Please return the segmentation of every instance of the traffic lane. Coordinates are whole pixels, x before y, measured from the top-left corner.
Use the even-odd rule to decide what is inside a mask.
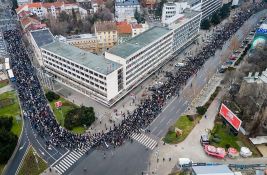
[[[40,143],[38,137],[37,139],[37,135],[34,133],[33,128],[32,129],[30,122],[29,124],[29,120],[25,120],[25,127],[27,130],[28,135],[31,145],[34,147],[38,154],[40,156],[45,160],[46,160],[48,164],[51,164],[59,158],[60,158],[61,155],[56,152],[57,151],[49,150],[45,149],[45,148],[43,144],[44,143]]]
[[[178,102],[180,101],[173,101],[172,105],[171,105],[170,109],[172,108],[177,110],[169,110],[168,109],[163,112],[162,113],[160,117],[161,117],[161,119],[154,123],[153,122],[154,128],[151,129],[151,133],[159,138],[163,137],[166,133],[167,132],[169,127],[176,121],[187,108],[188,106],[188,102],[186,101],[181,100],[179,104]]]
[[[106,156],[104,160],[104,151],[100,150],[95,150],[90,153],[85,159],[79,161],[79,160],[75,163],[76,167],[66,174],[73,175],[79,174],[83,174],[98,175],[98,174],[105,175],[123,175],[127,174],[132,175],[140,175],[144,171],[148,170],[147,167],[149,163],[149,156],[151,153],[151,151],[147,150],[146,147],[135,141],[133,143],[127,142],[121,146],[115,149],[111,150],[105,152]]]
[[[16,173],[18,170],[20,166],[21,163],[22,165],[22,161],[25,154],[26,156],[26,151],[29,146],[29,142],[27,136],[25,132],[23,132],[21,136],[21,139],[18,149],[15,154],[13,158],[12,158],[10,163],[8,164],[4,173],[5,175],[16,174]]]

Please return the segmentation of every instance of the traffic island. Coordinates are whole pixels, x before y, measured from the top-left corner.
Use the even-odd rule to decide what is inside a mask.
[[[185,139],[189,134],[202,117],[201,115],[183,115],[185,116],[180,116],[176,123],[169,128],[169,130],[163,139],[164,142],[170,144],[176,144],[181,142],[185,140]]]
[[[18,173],[18,175],[37,175],[41,174],[44,170],[48,168],[48,166],[46,162],[41,158],[38,155],[35,150],[31,147],[30,147],[25,157],[22,165]]]

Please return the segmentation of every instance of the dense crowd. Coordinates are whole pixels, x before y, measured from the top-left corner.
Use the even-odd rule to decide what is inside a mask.
[[[21,32],[18,30],[11,30],[4,33],[4,37],[7,42],[7,46],[11,59],[11,63],[16,80],[16,86],[23,110],[25,111],[26,118],[30,120],[32,126],[38,133],[42,137],[46,139],[46,146],[52,145],[57,147],[78,148],[89,146],[111,145],[116,146],[123,144],[125,140],[129,139],[131,134],[134,132],[139,132],[140,128],[145,128],[155,119],[169,99],[178,94],[179,90],[193,74],[197,72],[208,58],[214,55],[217,49],[221,49],[225,41],[227,41],[241,26],[251,15],[263,8],[262,4],[253,4],[248,10],[237,13],[233,18],[232,22],[226,24],[222,27],[214,32],[211,42],[208,44],[194,57],[189,58],[185,66],[180,68],[175,72],[168,72],[166,75],[168,80],[156,88],[151,88],[152,95],[142,101],[132,113],[123,114],[124,118],[120,124],[116,126],[115,124],[108,132],[104,133],[104,131],[94,134],[87,133],[82,135],[80,134],[75,134],[65,129],[58,124],[48,104],[27,53],[21,39]]]

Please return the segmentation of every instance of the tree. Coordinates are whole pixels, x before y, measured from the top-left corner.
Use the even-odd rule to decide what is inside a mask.
[[[201,29],[206,30],[208,30],[210,27],[210,21],[208,19],[204,19],[201,24]]]
[[[221,21],[219,16],[217,12],[216,12],[212,15],[211,22],[214,26],[215,25],[219,24],[220,22]]]
[[[140,14],[137,10],[136,8],[134,15],[134,16],[137,21],[137,23],[144,23],[145,21],[144,16]]]
[[[12,5],[13,3],[12,9],[17,9],[18,7],[18,5],[17,0],[12,0]]]
[[[224,4],[220,10],[219,11],[219,15],[221,19],[223,19],[227,18],[230,14],[230,5],[232,4],[227,3],[229,4]]]
[[[57,100],[61,97],[59,95],[51,91],[48,91],[45,95],[48,101],[50,102],[54,100]]]
[[[162,16],[162,9],[165,2],[166,4],[167,0],[161,0],[161,2],[157,4],[155,14],[155,16],[160,17]]]
[[[6,130],[3,128],[1,128],[0,131],[0,162],[1,164],[5,164],[8,161],[12,154],[16,146],[17,142],[18,139],[16,135],[11,132]]]
[[[61,22],[65,21],[69,22],[70,20],[70,16],[64,11],[63,11],[59,13],[58,20]]]
[[[1,117],[0,115],[0,128],[4,128],[6,131],[10,131],[12,127],[12,123],[13,119],[12,117]]]

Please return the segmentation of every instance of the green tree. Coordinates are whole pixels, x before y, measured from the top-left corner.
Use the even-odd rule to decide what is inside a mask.
[[[214,25],[216,25],[220,23],[221,21],[219,16],[217,12],[216,12],[212,15],[211,19],[211,23]]]
[[[48,91],[45,95],[48,101],[50,102],[54,100],[58,100],[60,97],[60,96],[52,91]]]
[[[60,12],[58,18],[60,22],[66,21],[69,22],[70,21],[70,17],[65,11],[61,11],[63,12]]]
[[[72,16],[73,20],[72,20],[75,27],[77,24],[77,17],[76,13],[74,9],[72,9]]]
[[[211,25],[210,26],[210,21],[208,19],[204,19],[201,23],[201,29],[206,30],[208,30],[209,29]]]
[[[0,115],[0,128],[4,128],[6,131],[10,131],[12,127],[12,123],[13,119],[12,117],[1,117]]]
[[[155,12],[155,16],[160,17],[162,16],[162,9],[165,2],[166,4],[167,0],[161,0],[161,2],[157,4]]]
[[[13,4],[12,9],[14,9],[18,8],[18,5],[17,0],[12,0],[12,6]]]
[[[144,23],[145,21],[144,16],[140,14],[137,10],[136,8],[134,15],[134,16],[137,21],[137,23]]]
[[[220,10],[219,11],[219,15],[221,19],[225,19],[226,18],[230,15],[230,4],[228,3],[229,4],[224,4]]]

